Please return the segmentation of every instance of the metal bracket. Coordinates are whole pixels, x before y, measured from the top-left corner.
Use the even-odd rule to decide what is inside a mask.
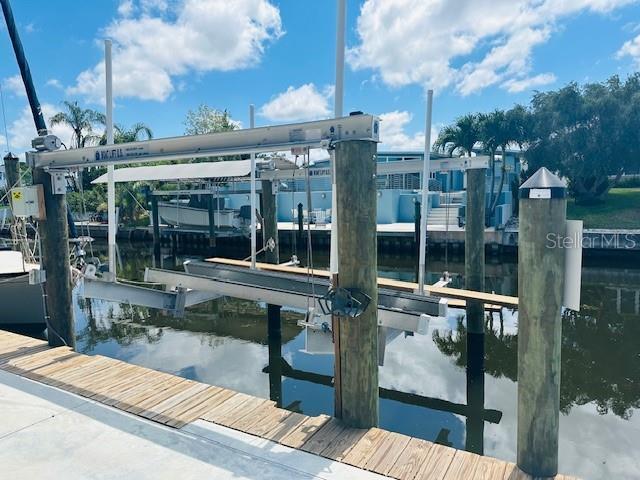
[[[332,314],[333,315],[355,318],[361,315],[369,305],[371,298],[359,289],[350,289],[337,287],[329,289],[329,291],[318,300],[322,312],[326,315]]]
[[[50,171],[52,186],[53,194],[59,195],[62,194],[66,194],[67,192],[66,171],[62,170],[56,171]]]

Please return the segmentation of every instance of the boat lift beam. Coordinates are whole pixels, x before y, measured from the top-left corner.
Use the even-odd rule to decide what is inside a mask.
[[[28,166],[52,170],[68,170],[80,168],[186,159],[284,151],[289,151],[302,148],[319,148],[330,149],[333,143],[346,140],[360,140],[379,141],[379,119],[373,115],[359,114],[345,117],[292,124],[261,127],[208,134],[156,139],[105,146],[99,146],[65,150],[26,152]]]
[[[188,261],[183,265],[187,273],[151,268],[145,270],[145,281],[163,284],[172,287],[179,287],[247,300],[307,310],[316,301],[329,290],[329,280],[316,278],[312,282],[299,276],[258,270],[249,270],[239,267],[213,265],[208,262]],[[422,296],[407,292],[379,289],[378,326],[385,327],[422,334],[427,333],[429,319],[446,317],[448,311],[446,300],[428,296]]]
[[[85,298],[90,298],[129,304],[169,311],[175,316],[181,319],[184,315],[185,308],[221,297],[210,292],[197,291],[184,288],[178,288],[172,291],[165,291],[127,284],[83,277],[81,295]]]

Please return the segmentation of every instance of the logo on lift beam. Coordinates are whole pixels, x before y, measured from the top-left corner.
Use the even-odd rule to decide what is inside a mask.
[[[99,161],[111,160],[118,159],[126,157],[122,148],[113,148],[108,150],[96,151],[95,154],[95,161]]]

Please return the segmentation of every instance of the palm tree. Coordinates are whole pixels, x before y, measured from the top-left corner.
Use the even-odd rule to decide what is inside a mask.
[[[479,123],[479,118],[477,114],[467,114],[457,119],[455,123],[443,128],[440,132],[434,146],[438,150],[444,151],[450,156],[457,150],[470,157],[473,148],[480,138],[479,134],[480,130]]]
[[[105,115],[92,109],[84,109],[79,106],[77,101],[70,102],[65,100],[63,104],[65,107],[66,111],[57,113],[49,119],[51,126],[60,125],[58,124],[70,126],[73,131],[70,148],[82,148],[98,141],[99,137],[93,133],[93,128],[98,125],[105,125]]]
[[[153,132],[148,126],[141,122],[137,122],[128,129],[120,125],[114,125],[114,144],[134,142],[153,138]],[[101,136],[100,145],[106,145],[106,133]]]
[[[483,144],[483,148],[489,155],[489,167],[491,172],[490,199],[493,199],[495,188],[495,155],[500,143],[505,122],[505,113],[500,110],[496,110],[488,114],[482,114],[479,116],[480,132],[480,138]]]

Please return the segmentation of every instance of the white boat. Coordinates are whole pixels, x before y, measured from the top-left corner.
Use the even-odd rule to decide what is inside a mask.
[[[30,285],[29,280],[29,271],[39,269],[39,264],[25,263],[21,252],[10,250],[0,250],[0,304],[2,308],[0,315],[0,328],[16,328],[42,331],[46,327],[43,288],[42,284]]]
[[[158,202],[158,212],[161,222],[169,225],[176,226],[198,228],[207,228],[209,225],[209,215],[207,209],[195,207],[173,202]],[[244,222],[238,210],[228,209],[222,209],[218,210],[214,210],[214,219],[216,228],[242,228]]]

